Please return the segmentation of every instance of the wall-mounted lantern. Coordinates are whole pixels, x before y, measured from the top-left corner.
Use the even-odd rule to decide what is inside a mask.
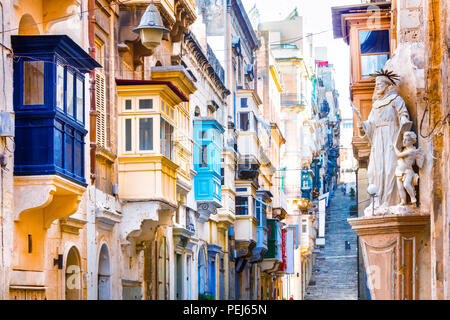
[[[132,31],[140,35],[142,45],[152,51],[161,44],[163,34],[169,33],[169,29],[165,28],[160,14],[157,8],[154,4],[150,4],[147,8],[141,19],[139,26]]]

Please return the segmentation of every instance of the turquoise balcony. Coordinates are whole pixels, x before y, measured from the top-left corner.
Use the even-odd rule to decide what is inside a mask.
[[[204,119],[200,118],[194,121],[194,170],[198,173],[194,179],[195,189],[195,198],[198,203],[198,210],[201,216],[201,220],[207,221],[211,213],[221,206],[221,154],[223,146],[222,140],[224,129],[215,119]]]
[[[253,250],[252,258],[251,258],[250,262],[257,262],[262,261],[265,254],[268,248],[268,238],[267,215],[267,211],[268,207],[266,201],[273,196],[269,191],[261,190],[257,192],[256,205],[256,216],[258,221],[257,228],[257,241],[256,246]]]

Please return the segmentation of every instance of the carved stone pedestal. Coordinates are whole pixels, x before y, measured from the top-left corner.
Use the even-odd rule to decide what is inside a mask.
[[[430,215],[411,214],[413,215],[390,215],[347,219],[353,230],[360,237],[361,251],[364,261],[370,293],[372,300],[413,300],[418,299],[419,256],[420,246],[430,224]]]

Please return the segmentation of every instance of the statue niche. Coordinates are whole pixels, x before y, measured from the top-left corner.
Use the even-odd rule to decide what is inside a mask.
[[[422,167],[424,155],[423,149],[413,147],[417,137],[415,133],[411,131],[412,122],[404,100],[397,91],[395,86],[400,77],[390,71],[382,70],[371,76],[377,77],[373,98],[373,105],[367,121],[363,121],[359,112],[355,110],[359,118],[358,129],[360,137],[368,140],[371,146],[371,150],[368,168],[368,179],[369,185],[376,185],[377,193],[371,203],[365,210],[365,216],[377,215],[415,213],[415,205],[417,201],[414,189],[419,177],[413,170],[414,161],[420,167]],[[407,193],[410,197],[412,205],[407,205]],[[404,149],[401,145],[402,140]]]

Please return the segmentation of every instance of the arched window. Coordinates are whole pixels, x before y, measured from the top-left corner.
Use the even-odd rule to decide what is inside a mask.
[[[101,248],[99,257],[98,278],[98,300],[111,300],[111,281],[110,260],[109,251],[107,245],[103,244]]]
[[[160,241],[158,253],[158,300],[168,300],[170,296],[169,293],[169,257],[167,243],[166,238],[162,237]]]
[[[73,246],[69,251],[66,262],[65,279],[65,300],[82,300],[81,292],[82,294],[81,269],[81,261],[80,256],[78,250]]]

